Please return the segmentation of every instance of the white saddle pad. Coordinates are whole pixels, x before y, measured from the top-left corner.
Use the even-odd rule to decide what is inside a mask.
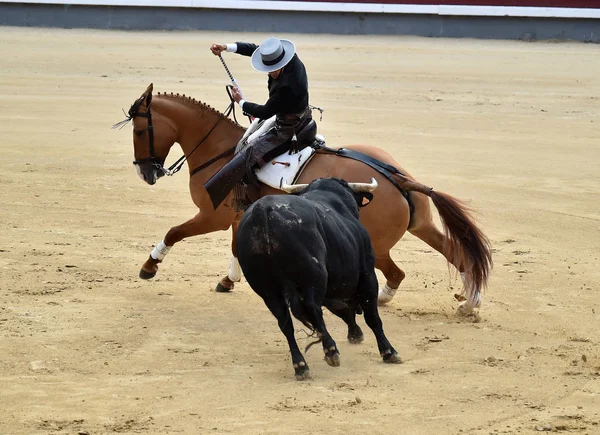
[[[287,152],[275,158],[260,169],[256,171],[257,178],[263,183],[279,190],[283,184],[293,185],[301,174],[306,165],[310,160],[316,151],[311,147],[307,147],[296,153],[290,154]]]
[[[301,174],[306,165],[310,160],[316,151],[311,147],[307,147],[296,153],[289,154],[288,152],[276,157],[261,168],[255,171],[257,178],[263,183],[278,190],[284,184],[294,184]],[[258,137],[263,135],[271,129],[275,127],[275,115],[271,118],[266,120],[261,124],[258,119],[255,119],[248,128],[242,140],[248,142],[253,140]],[[318,134],[317,137],[324,142],[324,137]]]

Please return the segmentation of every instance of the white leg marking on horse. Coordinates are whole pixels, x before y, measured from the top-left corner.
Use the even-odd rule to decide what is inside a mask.
[[[171,248],[170,246],[166,246],[163,240],[161,240],[155,247],[151,253],[151,257],[156,260],[162,261]]]
[[[463,272],[460,273],[464,288],[464,294],[467,299],[460,303],[458,309],[459,313],[465,315],[469,315],[473,313],[475,309],[479,309],[482,303],[482,299],[481,292],[470,283],[468,281],[466,274]]]
[[[390,287],[389,287],[387,283],[379,290],[378,301],[378,305],[383,305],[391,301],[393,298],[398,288],[394,289]]]
[[[230,267],[228,274],[228,278],[233,282],[237,282],[241,281],[242,275],[242,271],[237,258],[238,257],[232,256],[231,260]]]

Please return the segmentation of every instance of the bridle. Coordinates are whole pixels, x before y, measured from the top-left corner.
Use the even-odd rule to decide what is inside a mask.
[[[152,120],[152,115],[150,109],[152,94],[141,97],[133,103],[126,115],[126,119],[113,125],[112,129],[121,128],[136,117],[142,117],[147,118],[148,123],[147,130],[148,131],[149,153],[150,157],[147,158],[134,160],[133,164],[139,166],[148,163],[164,175],[171,176],[178,172],[182,167],[185,162],[208,138],[218,125],[222,118],[220,116],[208,132],[193,149],[188,155],[183,155],[167,169],[163,166],[165,158],[160,158],[156,156],[154,146],[154,136]],[[236,145],[221,153],[190,172],[190,177],[213,164],[213,163],[234,153]],[[231,91],[232,85],[227,85],[226,90],[230,99],[230,103],[227,108],[223,113],[225,118],[232,114],[234,120],[237,125],[241,126],[237,120],[235,112],[235,103]],[[146,112],[139,112],[139,106],[146,100]]]

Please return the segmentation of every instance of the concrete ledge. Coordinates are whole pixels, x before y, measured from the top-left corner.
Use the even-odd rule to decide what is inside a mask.
[[[72,28],[86,28],[132,30],[204,30],[249,32],[402,35],[413,35],[431,37],[463,37],[488,39],[559,40],[574,40],[588,42],[600,42],[600,19],[527,18],[521,17],[423,15],[329,12],[237,10],[190,8],[67,5],[22,3],[0,3],[0,25]]]

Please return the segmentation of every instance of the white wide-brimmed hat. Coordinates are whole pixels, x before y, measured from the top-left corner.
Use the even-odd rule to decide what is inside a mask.
[[[274,38],[269,38],[262,43],[253,53],[251,59],[252,66],[258,71],[267,73],[272,72],[284,67],[291,60],[295,53],[295,45],[289,40]]]

